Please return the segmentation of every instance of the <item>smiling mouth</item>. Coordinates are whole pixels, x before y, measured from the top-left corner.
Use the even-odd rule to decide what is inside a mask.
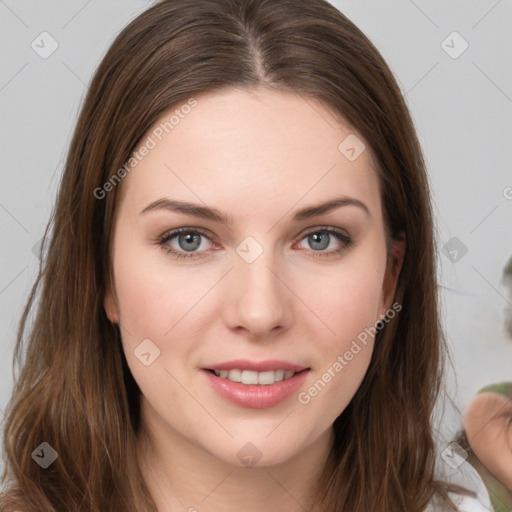
[[[220,370],[206,369],[211,373],[223,379],[229,380],[233,382],[249,385],[271,385],[281,381],[287,380],[291,378],[295,375],[309,370],[309,368],[299,372],[295,372],[291,370],[278,369],[261,372],[240,369]]]

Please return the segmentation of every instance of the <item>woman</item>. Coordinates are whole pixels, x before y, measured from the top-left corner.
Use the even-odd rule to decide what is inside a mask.
[[[118,35],[95,74],[75,129],[55,210],[45,261],[24,315],[16,350],[19,358],[26,334],[26,356],[9,407],[4,431],[7,489],[3,501],[7,510],[195,511],[278,510],[420,512],[435,501],[440,510],[457,510],[447,491],[469,492],[436,480],[434,473],[435,453],[431,415],[441,384],[445,347],[439,324],[432,217],[424,162],[409,114],[390,70],[369,40],[335,8],[320,0],[163,0],[138,17]],[[26,321],[37,296],[39,300],[35,323],[29,328]]]
[[[468,455],[467,459],[478,472],[486,486],[495,512],[510,512],[512,506],[512,382],[504,382],[483,387],[469,404],[464,415],[464,430],[460,433],[458,441]]]

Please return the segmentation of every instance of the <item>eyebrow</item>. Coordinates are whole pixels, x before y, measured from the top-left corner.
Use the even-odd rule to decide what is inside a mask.
[[[225,213],[215,208],[204,206],[194,203],[167,198],[161,198],[151,203],[140,212],[141,215],[151,211],[166,210],[185,214],[230,225],[233,225],[233,219]],[[292,218],[294,222],[301,221],[319,216],[340,207],[349,206],[355,206],[365,211],[367,215],[371,217],[368,207],[361,201],[355,198],[344,196],[319,204],[305,207],[297,211]]]

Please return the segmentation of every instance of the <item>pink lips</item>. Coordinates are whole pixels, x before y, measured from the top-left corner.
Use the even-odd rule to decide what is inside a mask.
[[[309,368],[278,360],[257,362],[244,360],[234,360],[203,369],[202,372],[206,377],[213,388],[219,395],[238,406],[249,408],[265,408],[277,405],[288,398],[300,389],[309,372]],[[247,385],[216,376],[211,370],[230,370],[239,369],[261,372],[280,369],[293,371],[298,373],[289,378],[270,385]]]

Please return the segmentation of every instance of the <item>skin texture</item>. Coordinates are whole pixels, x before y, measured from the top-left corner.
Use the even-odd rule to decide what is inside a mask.
[[[198,105],[124,178],[113,240],[114,287],[104,298],[109,319],[120,324],[127,362],[144,396],[142,406],[141,465],[160,512],[173,510],[244,511],[302,510],[307,507],[314,480],[322,468],[334,440],[332,424],[349,403],[366,373],[373,349],[373,338],[306,406],[298,402],[297,393],[273,408],[249,409],[229,403],[212,389],[200,368],[239,358],[254,360],[280,359],[311,368],[301,392],[318,380],[365,328],[372,327],[391,307],[404,252],[404,242],[396,242],[389,266],[386,257],[386,244],[378,179],[369,147],[354,161],[349,161],[337,147],[354,130],[339,123],[325,106],[311,98],[259,88],[248,91],[233,89],[197,96]],[[158,244],[159,236],[182,226],[206,231],[194,258],[179,261]],[[165,197],[214,207],[233,217],[232,226],[162,209],[141,213],[150,203]],[[351,204],[300,222],[291,221],[296,209],[346,195],[362,201],[369,211]],[[342,229],[354,242],[349,248],[331,234],[328,246],[319,250],[307,235],[325,226]],[[160,356],[147,367],[134,354],[133,350],[148,337],[160,349]],[[249,264],[235,250],[247,236],[254,237],[264,252]],[[250,441],[262,455],[254,467],[246,467],[236,455]],[[184,254],[188,246],[176,237],[165,244]],[[338,249],[342,252],[325,257],[314,257]]]
[[[512,423],[506,419],[512,416],[512,401],[500,394],[489,392],[485,392],[477,395],[470,403],[465,413],[464,424],[468,440],[475,454],[485,467],[492,474],[512,492]]]

